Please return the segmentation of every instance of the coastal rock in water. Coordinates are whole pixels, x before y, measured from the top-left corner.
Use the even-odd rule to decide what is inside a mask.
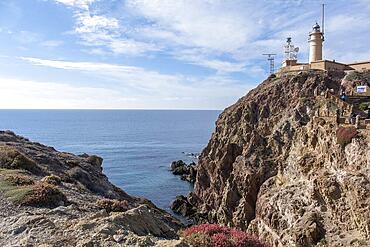
[[[158,208],[147,199],[132,197],[119,188],[110,183],[107,178],[102,172],[102,158],[97,156],[84,154],[79,156],[69,153],[59,152],[54,149],[16,135],[10,131],[0,131],[0,246],[161,246],[162,243],[172,247],[180,244],[176,233],[183,224],[164,211]]]
[[[196,174],[197,173],[196,168],[196,164],[197,163],[193,162],[188,165],[184,162],[181,160],[176,161],[172,162],[171,166],[171,170],[174,175],[180,175],[182,180],[189,181],[187,182],[193,183],[195,182]]]
[[[344,126],[337,123],[337,111],[344,111],[344,118],[351,113],[352,106],[339,100],[335,95],[339,95],[340,85],[345,74],[341,72],[301,72],[277,77],[271,77],[227,109],[218,118],[215,131],[207,146],[203,151],[198,162],[194,193],[197,199],[192,205],[196,206],[197,212],[193,215],[202,216],[197,222],[220,223],[244,229],[256,234],[276,246],[370,246],[370,134],[368,130],[358,129],[357,135],[351,137],[343,144],[337,141],[346,137],[338,136],[337,129]],[[181,198],[180,202],[189,202],[188,198]]]
[[[196,164],[193,162],[189,164],[187,173],[182,175],[181,178],[183,180],[187,181],[191,183],[194,183],[195,182],[197,170],[196,169]]]
[[[175,161],[171,163],[171,170],[174,171],[179,168],[185,167],[187,166],[185,162],[181,160],[177,160],[179,161]]]

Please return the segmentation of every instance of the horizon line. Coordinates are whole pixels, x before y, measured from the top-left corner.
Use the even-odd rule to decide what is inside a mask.
[[[178,110],[185,111],[222,111],[225,109],[207,109],[187,108],[169,109],[167,108],[0,108],[0,111],[5,110],[100,110],[104,111],[105,110],[110,111],[115,110],[119,111],[120,110],[141,110],[146,111],[144,110],[159,111],[180,111]]]

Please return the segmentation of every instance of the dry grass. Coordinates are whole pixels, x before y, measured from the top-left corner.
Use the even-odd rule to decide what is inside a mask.
[[[44,182],[48,184],[55,185],[60,185],[62,181],[60,177],[55,175],[51,175],[49,176],[45,176],[42,180],[42,182]]]
[[[22,205],[26,197],[27,198],[33,192],[34,188],[31,186],[24,186],[20,187],[10,187],[4,192],[4,196],[8,199],[15,204]]]
[[[13,175],[24,175],[28,176],[32,174],[31,173],[25,170],[15,169],[10,169],[0,168],[0,175],[4,175],[5,176],[10,175],[8,176]]]
[[[32,185],[34,184],[34,180],[28,176],[17,174],[14,174],[6,176],[5,180],[11,184],[15,186],[19,186]]]
[[[53,208],[67,203],[67,198],[57,187],[44,182],[38,182],[34,180],[29,176],[24,175],[15,173],[14,170],[6,171],[3,168],[0,172],[0,191],[7,199],[15,204],[39,207],[46,207]]]
[[[189,246],[194,246],[211,247],[213,246],[211,238],[207,235],[203,233],[194,233],[188,236],[184,236],[184,238],[187,244],[191,245]]]
[[[109,213],[110,212],[123,212],[128,210],[128,202],[125,200],[106,199],[98,199],[96,203],[99,208],[104,209]]]
[[[38,165],[32,160],[27,157],[16,149],[15,148],[4,145],[0,145],[0,168],[11,169],[19,169],[26,170],[34,174],[40,174],[43,172],[42,171]]]
[[[24,175],[15,174],[11,172],[4,172],[2,169],[0,180],[0,192],[4,194],[4,196],[14,203],[19,204],[23,201],[23,200],[30,192],[33,188],[34,187],[30,186],[31,183],[27,177],[27,179],[23,179]],[[28,185],[23,185],[24,183],[28,183],[28,184]]]
[[[52,185],[45,183],[41,182],[41,183],[36,184],[30,192],[24,199],[21,204],[22,205],[34,206],[39,207],[46,207],[53,208],[59,206],[64,205],[67,203],[67,199],[65,195],[56,187]]]

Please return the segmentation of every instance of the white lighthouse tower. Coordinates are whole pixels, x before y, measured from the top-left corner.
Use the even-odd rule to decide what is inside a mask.
[[[309,54],[309,63],[310,63],[322,60],[323,58],[323,44],[324,38],[323,34],[320,29],[320,27],[317,22],[313,27],[312,31],[309,34],[309,45],[310,49]]]

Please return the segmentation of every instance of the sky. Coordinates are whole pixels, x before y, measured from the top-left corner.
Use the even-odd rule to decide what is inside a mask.
[[[326,3],[326,15],[324,53],[324,58],[344,62],[370,60],[370,0],[329,0],[325,1],[307,0],[161,0],[0,0],[0,108],[5,109],[224,109],[268,77],[268,63],[262,53],[276,53],[276,68],[280,67],[283,57],[283,46],[287,37],[291,37],[294,44],[300,48],[298,59],[302,62],[308,61],[308,34],[317,20],[320,24],[322,3]]]

